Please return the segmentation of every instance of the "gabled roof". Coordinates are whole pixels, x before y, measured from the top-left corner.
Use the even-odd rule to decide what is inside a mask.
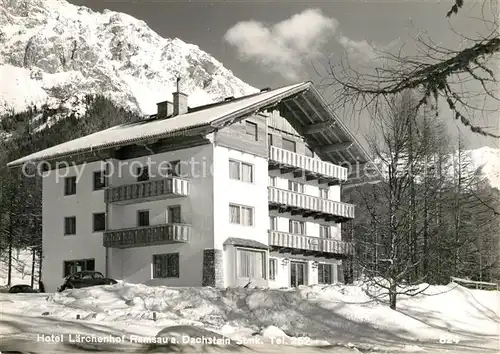
[[[159,139],[183,135],[199,130],[199,134],[207,134],[228,125],[241,118],[271,108],[280,110],[289,122],[315,151],[322,159],[341,165],[348,163],[351,167],[366,164],[370,164],[371,160],[365,149],[331,110],[324,99],[311,82],[303,82],[231,100],[192,109],[188,113],[165,119],[152,119],[120,125],[60,144],[13,161],[7,165],[11,167],[37,161],[57,159],[72,155],[97,152],[101,150],[146,142]],[[354,179],[364,180],[366,178],[358,174]]]
[[[284,98],[306,89],[311,83],[305,82],[276,89],[225,103],[189,113],[166,119],[142,121],[133,123],[119,125],[42,150],[8,163],[9,167],[31,162],[46,160],[70,155],[143,142],[152,139],[164,138],[181,134],[188,129],[206,127],[223,120],[229,120],[258,111],[268,105],[279,101]]]

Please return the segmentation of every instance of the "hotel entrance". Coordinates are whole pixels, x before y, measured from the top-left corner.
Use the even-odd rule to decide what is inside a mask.
[[[302,262],[296,262],[292,261],[291,263],[290,261],[290,286],[292,287],[296,287],[300,285],[306,285],[306,272],[307,268],[306,263]]]

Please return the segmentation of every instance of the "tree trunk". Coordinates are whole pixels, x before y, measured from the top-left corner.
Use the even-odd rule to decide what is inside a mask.
[[[34,283],[35,275],[35,270],[36,252],[34,246],[32,249],[32,258],[31,275],[31,287],[34,288],[34,287],[35,281]]]
[[[8,253],[8,271],[7,282],[7,286],[11,287],[12,275],[12,237],[10,234],[9,238]]]
[[[389,293],[390,307],[392,310],[396,310],[397,296],[396,288],[392,286],[391,286],[389,290]]]
[[[38,246],[40,247],[39,256],[39,275],[38,273],[39,284],[43,284],[42,281],[42,270],[43,250],[42,246]],[[41,291],[43,292],[42,289]]]
[[[429,162],[427,156],[425,158],[426,174],[424,177],[424,193],[423,200],[424,198],[423,224],[424,222],[423,229],[423,255],[422,274],[427,277],[429,273],[429,266],[428,262],[429,258],[428,237],[429,233],[429,226],[428,217],[429,213],[428,196],[428,188],[429,188],[427,167]]]

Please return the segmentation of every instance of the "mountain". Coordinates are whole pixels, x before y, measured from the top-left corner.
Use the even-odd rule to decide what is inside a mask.
[[[491,186],[496,188],[500,190],[500,149],[497,149],[485,146],[481,148],[470,150],[468,150],[471,160],[474,166],[474,168],[478,169],[480,168],[485,177],[489,180]]]
[[[194,106],[252,93],[258,91],[239,79],[218,61],[195,45],[186,43],[177,38],[163,38],[149,28],[145,22],[128,15],[107,10],[102,13],[95,12],[86,7],[73,5],[63,0],[0,0],[0,102],[0,116],[13,110],[20,111],[31,105],[67,108],[76,113],[82,113],[81,101],[86,94],[102,94],[120,106],[144,114],[156,113],[156,103],[171,99],[171,93],[175,91],[176,77],[182,77],[181,90],[189,95],[189,105]]]

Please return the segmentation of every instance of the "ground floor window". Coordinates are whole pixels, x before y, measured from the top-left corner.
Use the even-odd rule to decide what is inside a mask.
[[[318,283],[321,284],[331,284],[334,282],[333,275],[333,265],[331,264],[320,264],[322,263],[318,264]]]
[[[277,269],[277,259],[273,258],[270,258],[269,261],[269,278],[270,280],[274,280],[276,279]]]
[[[153,255],[153,278],[179,278],[179,253],[171,253],[167,254],[161,254]]]
[[[74,273],[84,271],[95,271],[95,259],[84,259],[80,260],[76,260],[64,261],[63,264],[64,271],[63,277],[67,277],[73,274]]]
[[[237,249],[238,257],[238,276],[244,278],[254,278],[265,279],[265,252],[261,251],[242,249]]]

